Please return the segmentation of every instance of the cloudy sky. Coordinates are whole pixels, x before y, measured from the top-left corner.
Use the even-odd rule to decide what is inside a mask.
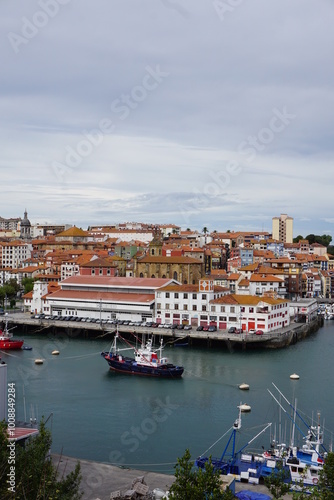
[[[199,229],[206,225],[210,230],[271,230],[271,218],[285,212],[294,218],[294,234],[334,234],[333,190],[334,32],[334,8],[332,0],[97,0],[2,0],[0,7],[1,59],[0,170],[1,188],[0,217],[19,217],[27,207],[30,222],[61,222],[86,227],[90,224],[136,221],[177,224]]]

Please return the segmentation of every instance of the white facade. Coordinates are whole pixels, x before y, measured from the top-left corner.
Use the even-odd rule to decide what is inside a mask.
[[[199,285],[177,285],[165,287],[156,291],[155,295],[156,305],[156,321],[165,324],[187,324],[199,325],[201,316],[209,311],[209,305],[211,300],[220,297],[229,292],[214,285],[213,280],[200,280]]]
[[[267,276],[264,278],[257,278],[253,276],[250,280],[249,285],[249,295],[263,295],[270,292],[271,293],[279,295],[280,297],[284,297],[286,293],[285,281],[283,279],[273,276]]]
[[[22,267],[23,262],[27,259],[31,257],[32,248],[32,244],[23,243],[16,241],[8,243],[1,243],[0,253],[1,255],[1,260],[0,267],[5,268],[10,268],[14,269]]]
[[[312,298],[310,299],[302,299],[295,301],[290,302],[290,316],[293,317],[297,316],[298,317],[305,317],[305,320],[307,323],[317,317],[318,304],[316,300]]]
[[[41,313],[45,313],[45,301],[42,300],[42,297],[46,295],[48,292],[48,284],[44,282],[39,281],[35,281],[34,286],[33,293],[31,303],[31,312],[33,312],[37,314]]]
[[[217,326],[218,329],[227,330],[231,327],[235,327],[247,332],[252,329],[257,329],[269,332],[277,330],[290,325],[289,305],[289,301],[282,299],[276,299],[264,297],[258,297],[239,295],[232,295],[212,302],[210,306],[210,315],[208,319],[211,324]],[[207,324],[203,319],[202,325]]]
[[[79,265],[74,261],[69,261],[67,262],[63,262],[61,265],[61,281],[62,281],[72,276],[79,274]]]
[[[61,289],[49,295],[46,300],[45,309],[49,315],[74,316],[85,318],[91,318],[99,320],[117,319],[135,321],[150,321],[154,319],[155,290],[169,284],[178,282],[168,279],[124,278],[117,277],[93,276],[78,275],[67,279],[60,283]]]

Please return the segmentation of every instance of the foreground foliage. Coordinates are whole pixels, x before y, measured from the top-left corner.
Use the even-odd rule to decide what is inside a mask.
[[[50,458],[48,458],[52,442],[51,433],[46,427],[43,420],[39,427],[39,434],[27,441],[25,447],[16,444],[14,450],[13,442],[9,441],[7,435],[7,427],[4,422],[0,422],[0,496],[1,500],[13,499],[20,500],[39,500],[43,499],[64,500],[79,500],[82,495],[79,491],[81,477],[79,461],[74,471],[70,473],[64,478],[57,478],[57,470]]]
[[[211,461],[207,463],[204,470],[201,469],[193,470],[193,464],[189,450],[187,449],[182,457],[178,459],[175,468],[175,481],[171,487],[169,498],[175,500],[201,500],[205,499],[216,500],[227,500],[235,498],[232,493],[228,488],[224,493],[220,489],[220,476],[219,471],[215,471]]]

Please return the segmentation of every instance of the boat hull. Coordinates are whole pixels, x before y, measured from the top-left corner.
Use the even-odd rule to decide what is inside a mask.
[[[123,358],[119,361],[119,356],[110,354],[106,352],[102,352],[101,356],[105,358],[109,366],[110,370],[115,372],[120,373],[132,375],[144,376],[158,378],[163,378],[170,379],[179,378],[183,375],[184,368],[170,364],[155,367],[153,366],[141,365],[137,363],[134,359],[130,358]]]
[[[11,339],[7,340],[0,340],[0,350],[17,350],[22,348],[24,341],[22,340],[18,340]]]

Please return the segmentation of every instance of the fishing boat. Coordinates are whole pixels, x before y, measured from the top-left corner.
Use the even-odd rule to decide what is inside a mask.
[[[137,375],[160,378],[170,378],[168,379],[179,378],[182,376],[184,369],[182,366],[176,366],[168,362],[167,357],[162,357],[163,341],[161,340],[159,349],[153,349],[152,337],[146,341],[144,336],[141,342],[141,347],[137,348],[133,346],[116,331],[112,345],[109,352],[102,352],[101,355],[107,362],[112,371],[125,374]],[[131,350],[134,352],[134,358],[123,356],[122,351]],[[123,340],[129,347],[123,348],[119,348],[118,343],[119,339]]]
[[[6,312],[5,318],[5,322],[4,329],[0,329],[0,350],[8,350],[21,349],[24,343],[24,340],[14,339],[11,332],[8,328],[8,319],[7,314]]]
[[[271,395],[292,424],[291,442],[289,446],[281,446],[279,450],[273,446],[274,454],[286,457],[285,461],[286,465],[289,469],[290,478],[296,490],[302,484],[305,486],[316,486],[319,481],[321,472],[328,453],[323,443],[323,429],[320,423],[320,414],[318,411],[316,425],[307,423],[303,417],[297,409],[297,400],[293,406],[275,384],[273,385],[292,412],[292,417],[288,412],[280,401],[268,390]],[[304,443],[301,447],[295,446],[295,438],[296,430],[298,430],[303,439]],[[306,427],[304,432],[301,426]]]
[[[237,481],[247,482],[251,484],[259,484],[266,477],[278,470],[278,464],[284,467],[283,460],[279,457],[272,456],[270,453],[255,453],[246,451],[250,444],[269,428],[271,427],[272,423],[267,423],[262,430],[242,447],[236,451],[236,443],[237,437],[242,425],[241,418],[243,404],[238,405],[239,413],[238,417],[234,422],[230,436],[223,452],[220,458],[211,458],[211,462],[215,470],[219,470],[220,473],[224,475],[232,474]],[[197,467],[204,469],[206,464],[210,458],[204,454],[198,457],[195,463]],[[223,435],[226,436],[229,430]],[[213,447],[211,446],[207,452]]]

